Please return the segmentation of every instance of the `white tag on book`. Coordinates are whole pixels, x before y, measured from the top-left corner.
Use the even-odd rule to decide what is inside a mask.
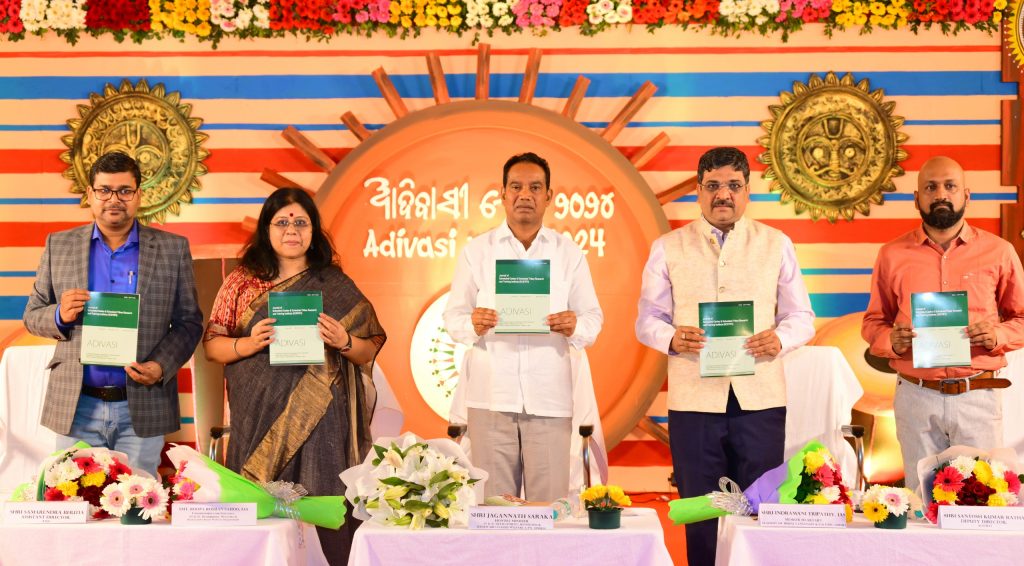
[[[804,504],[763,504],[759,506],[757,518],[759,525],[771,527],[822,528],[846,528],[846,505],[838,504],[826,505]]]

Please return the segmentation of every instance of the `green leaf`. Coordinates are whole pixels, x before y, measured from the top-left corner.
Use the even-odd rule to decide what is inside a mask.
[[[396,476],[391,477],[379,480],[382,483],[389,486],[400,486],[407,485],[408,482]]]
[[[429,481],[429,485],[433,485],[445,480],[447,480],[450,476],[448,470],[442,470],[434,475]]]
[[[404,509],[415,512],[415,511],[430,510],[433,506],[429,503],[413,499],[409,499],[402,504]]]

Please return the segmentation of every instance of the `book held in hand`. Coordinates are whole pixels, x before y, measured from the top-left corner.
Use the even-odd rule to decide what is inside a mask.
[[[325,363],[324,344],[320,336],[318,325],[319,316],[323,311],[322,293],[318,291],[297,291],[295,292],[271,292],[269,299],[269,317],[276,319],[274,325],[274,340],[269,347],[270,365],[321,365]]]
[[[82,340],[80,358],[81,364],[88,365],[126,366],[136,361],[137,351],[140,296],[136,294],[99,292],[90,292],[90,299],[85,303],[82,326]]]
[[[911,295],[912,324],[916,337],[912,339],[913,364],[914,368],[926,368],[971,366],[970,341],[965,328],[969,325],[967,291],[953,291],[951,292],[937,292],[915,293]]]
[[[705,332],[706,341],[700,353],[700,377],[717,377],[754,375],[755,359],[744,346],[747,339],[754,334],[753,327],[753,301],[731,301],[698,303],[700,328]]]
[[[494,332],[498,334],[547,334],[551,331],[545,319],[551,312],[550,287],[550,260],[498,260],[496,262],[495,283],[495,307],[498,313],[498,321]]]

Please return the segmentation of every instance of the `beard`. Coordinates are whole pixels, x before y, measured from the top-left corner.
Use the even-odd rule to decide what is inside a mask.
[[[927,213],[919,207],[919,212],[922,219],[925,224],[933,228],[940,230],[948,229],[957,224],[962,218],[965,212],[966,204],[959,210],[955,210],[953,204],[947,201],[939,201],[932,204]]]

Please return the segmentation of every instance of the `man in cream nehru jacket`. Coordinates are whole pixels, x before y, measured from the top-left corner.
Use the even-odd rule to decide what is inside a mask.
[[[697,171],[700,218],[656,240],[644,270],[636,327],[637,338],[645,345],[668,355],[668,398],[670,445],[680,497],[700,496],[718,489],[719,477],[727,476],[745,488],[764,472],[782,463],[785,437],[786,402],[782,355],[806,343],[814,335],[813,314],[792,241],[780,231],[742,216],[750,199],[748,159],[738,148],[719,147],[706,152],[699,160]],[[707,339],[698,322],[698,303],[753,300],[754,334],[743,345],[754,358],[754,374],[730,377],[701,377],[699,354]],[[717,522],[706,521],[686,526],[688,563],[692,566],[714,565]]]

